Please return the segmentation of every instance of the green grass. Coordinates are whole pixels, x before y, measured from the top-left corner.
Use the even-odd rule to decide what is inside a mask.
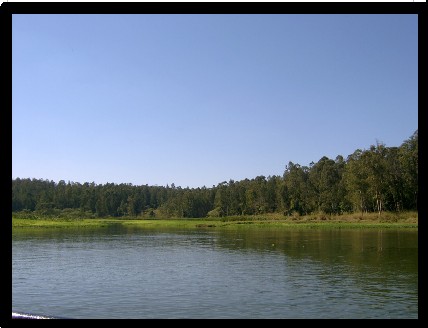
[[[377,213],[366,213],[361,216],[361,213],[356,213],[337,216],[327,216],[323,214],[304,216],[285,216],[278,214],[271,214],[252,216],[238,216],[215,218],[187,219],[142,219],[120,218],[90,218],[86,219],[68,218],[45,218],[41,217],[35,218],[19,218],[12,216],[12,228],[64,228],[107,227],[120,225],[127,227],[150,228],[198,228],[203,229],[257,227],[261,228],[265,227],[280,228],[386,228],[418,228],[418,212],[404,212],[402,213],[384,213],[379,217]]]

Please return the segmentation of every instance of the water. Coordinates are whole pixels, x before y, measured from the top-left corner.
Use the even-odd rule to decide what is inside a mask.
[[[286,318],[418,318],[418,230],[305,229],[244,228],[233,231],[203,229],[195,230],[148,230],[118,228],[87,230],[53,229],[14,230],[12,242],[12,311],[65,318]]]

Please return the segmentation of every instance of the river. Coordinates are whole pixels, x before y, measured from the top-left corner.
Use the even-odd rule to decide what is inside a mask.
[[[418,229],[312,229],[251,227],[227,230],[205,228],[191,230],[169,229],[151,230],[117,227],[103,229],[14,229],[12,239],[12,311],[60,318],[145,319],[206,318],[267,319],[367,318],[418,319]]]

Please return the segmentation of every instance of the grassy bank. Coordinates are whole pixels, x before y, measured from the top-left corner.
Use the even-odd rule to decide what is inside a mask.
[[[72,227],[76,228],[93,227],[107,227],[116,225],[120,225],[129,227],[150,228],[236,228],[253,226],[258,227],[293,228],[379,228],[418,228],[418,212],[404,212],[402,213],[382,213],[381,217],[377,213],[353,214],[349,214],[337,216],[327,216],[323,214],[304,216],[285,216],[277,214],[270,214],[255,216],[239,216],[215,218],[189,219],[150,219],[128,218],[93,218],[87,219],[83,218],[51,218],[45,217],[29,218],[17,217],[12,215],[12,228],[28,227],[41,228],[63,228]]]

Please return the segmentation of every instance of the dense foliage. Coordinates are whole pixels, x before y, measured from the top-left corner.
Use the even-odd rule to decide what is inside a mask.
[[[24,211],[28,213],[39,213],[45,215],[57,215],[61,213],[68,213],[72,216],[89,217],[124,216],[167,217],[186,217],[191,218],[213,216],[247,215],[269,213],[299,214],[304,215],[314,213],[337,214],[356,212],[371,212],[417,210],[418,188],[418,130],[399,147],[388,147],[380,143],[365,150],[358,149],[345,160],[340,154],[334,161],[324,156],[316,163],[311,163],[309,167],[289,162],[286,166],[283,176],[259,176],[250,180],[222,182],[211,188],[184,188],[172,186],[156,186],[109,183],[105,184],[66,182],[62,180],[58,182],[40,179],[12,179],[12,212]]]

